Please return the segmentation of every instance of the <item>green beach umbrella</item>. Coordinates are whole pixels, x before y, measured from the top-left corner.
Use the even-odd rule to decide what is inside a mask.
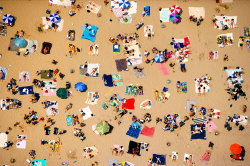
[[[99,133],[104,134],[108,132],[109,132],[110,127],[109,124],[103,121],[101,121],[101,122],[97,124],[96,129]]]
[[[59,88],[56,93],[59,98],[66,99],[68,98],[68,91],[64,88]]]

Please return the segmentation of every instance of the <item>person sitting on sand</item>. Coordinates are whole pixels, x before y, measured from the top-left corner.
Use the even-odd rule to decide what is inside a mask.
[[[98,67],[94,68],[93,68],[91,73],[90,74],[91,76],[95,75],[98,69]]]

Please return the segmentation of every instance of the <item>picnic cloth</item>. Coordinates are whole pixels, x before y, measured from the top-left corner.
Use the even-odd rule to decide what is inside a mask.
[[[128,10],[127,9],[127,13],[128,15],[132,15],[137,13],[137,1],[128,1],[130,2],[130,6]]]
[[[122,17],[125,12],[123,9],[119,8],[112,8],[112,10],[116,17],[118,17],[118,18]]]
[[[109,161],[109,166],[113,166],[113,164],[119,165],[118,164],[118,160],[116,159],[110,158]]]
[[[136,128],[131,125],[129,128],[129,129],[126,134],[127,135],[129,136],[137,139],[138,138],[141,131],[141,125],[138,126],[138,128]]]
[[[159,64],[159,67],[162,72],[164,76],[168,76],[170,73],[166,67],[165,64]]]
[[[144,36],[147,37],[148,37],[148,30],[151,30],[151,37],[153,33],[153,25],[147,25],[145,26],[144,27]]]
[[[113,52],[120,52],[120,45],[118,44],[113,44]]]
[[[159,11],[160,15],[160,21],[163,22],[169,22],[170,15],[171,13],[169,9],[170,8],[163,8],[161,9],[163,10]]]
[[[155,127],[152,127],[150,128],[145,125],[142,130],[141,133],[141,134],[149,137],[153,137],[155,131]]]
[[[58,114],[59,113],[58,108],[58,102],[56,101],[51,101],[51,103],[50,101],[51,105],[47,107],[46,111],[47,115],[49,115],[52,116],[50,115],[54,116]],[[54,112],[53,110],[52,112],[52,108],[56,111]]]
[[[118,59],[120,60],[115,60],[116,66],[116,67],[118,71],[119,72],[128,70],[127,63],[126,59]]]
[[[49,21],[45,18],[47,17],[42,17],[42,19],[43,29],[46,30],[50,28],[51,26],[52,28],[52,24],[53,22],[49,20]],[[61,32],[63,29],[63,25],[64,21],[62,18],[59,23],[57,23],[55,24],[59,26],[58,27],[56,31],[59,32]]]
[[[136,154],[139,155],[140,155],[141,143],[133,142],[135,141],[130,141],[129,144],[128,148],[128,152],[126,153],[133,154],[133,148],[138,150]],[[139,146],[139,149],[136,148]]]
[[[92,42],[94,42],[96,39],[97,30],[100,29],[98,27],[93,25],[88,25],[91,26],[91,30],[89,30],[85,25],[85,28],[81,37],[81,38],[89,40]]]
[[[232,69],[226,70],[228,77],[232,77],[231,80],[228,80],[229,83],[236,81],[240,82],[238,83],[243,83],[243,78],[242,73],[240,77],[235,77],[237,76],[233,73],[238,72],[242,72],[242,69],[240,68],[238,69]]]
[[[166,165],[166,155],[153,154],[152,162],[157,164],[158,165]]]
[[[12,51],[19,51],[19,46],[18,48],[15,44],[15,38],[11,38],[10,40],[9,49],[7,50]]]
[[[94,92],[88,92],[88,96],[86,102],[88,104],[92,105],[96,105],[98,100],[98,98],[94,98],[94,96],[92,96],[96,93]]]
[[[34,94],[33,87],[34,86],[26,86],[24,87],[19,87],[19,94],[21,95]]]
[[[217,20],[214,24],[214,28],[222,30],[223,26],[226,25],[229,27],[227,28],[232,28],[231,24],[231,20],[234,19],[233,29],[234,28],[238,27],[237,26],[237,16],[215,16],[215,20],[216,18]]]
[[[31,41],[33,40],[28,40],[28,49],[30,53],[33,53],[37,50],[38,46],[38,42],[35,40]],[[32,46],[35,45],[36,46],[35,51]]]
[[[7,34],[7,28],[6,24],[0,21],[0,26],[4,28],[1,30],[0,31],[0,36],[6,36]]]
[[[135,99],[133,98],[129,99],[126,99],[124,103],[122,103],[122,109],[125,109],[123,108],[128,109],[135,109],[134,102],[135,104]]]
[[[3,67],[0,67],[0,80],[5,80],[7,76],[8,69]]]
[[[86,75],[87,74],[87,70],[88,68],[86,64],[86,66],[84,65],[80,65],[79,69],[80,71],[81,76],[82,75]]]
[[[204,7],[189,7],[189,16],[194,16],[198,18],[199,20],[200,16],[204,19],[205,17],[205,11]]]
[[[104,74],[102,78],[104,81],[104,85],[109,87],[113,87],[114,85],[112,79],[112,75],[108,75]]]
[[[240,115],[240,117],[236,119],[233,120],[234,123],[238,122],[239,124],[244,125],[246,126],[248,123],[248,117],[246,116]]]
[[[73,122],[72,115],[68,115],[66,118],[66,121],[68,126],[73,125]]]
[[[0,147],[4,147],[5,142],[7,142],[8,136],[8,135],[4,133],[0,133]]]

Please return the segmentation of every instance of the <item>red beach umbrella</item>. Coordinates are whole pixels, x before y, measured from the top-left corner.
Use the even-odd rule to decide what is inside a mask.
[[[240,154],[242,151],[242,147],[238,144],[234,143],[236,144],[232,144],[230,147],[230,149],[231,153],[232,153],[236,155]]]

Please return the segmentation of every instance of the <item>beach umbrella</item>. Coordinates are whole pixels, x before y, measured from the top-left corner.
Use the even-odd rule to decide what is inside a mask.
[[[8,24],[11,24],[9,23],[13,22],[14,18],[13,16],[9,14],[5,14],[3,17],[3,21]]]
[[[126,9],[130,6],[130,2],[127,0],[119,0],[119,6],[124,9]]]
[[[59,15],[55,13],[51,14],[49,17],[50,21],[54,22],[55,23],[59,23],[61,19]]]
[[[87,87],[84,83],[80,82],[79,81],[76,85],[75,83],[75,89],[81,92],[82,92],[86,91]]]
[[[157,56],[156,54],[154,58],[155,62],[159,63],[163,62],[164,58],[165,57],[161,54],[157,54]]]
[[[64,88],[59,88],[56,93],[59,98],[66,99],[68,98],[68,91]]]
[[[170,16],[170,21],[174,23],[178,22],[180,19],[180,15],[176,13],[172,13]]]
[[[96,129],[99,133],[104,134],[108,132],[109,132],[110,127],[109,124],[103,121],[101,121],[101,122],[97,124]]]
[[[171,13],[180,13],[181,9],[180,6],[176,5],[173,5],[170,9]]]
[[[234,143],[236,144],[232,144],[230,147],[230,149],[231,153],[232,153],[236,155],[240,154],[242,151],[242,147],[238,144]]]
[[[126,162],[122,162],[117,165],[119,166],[131,166]]]
[[[14,42],[16,46],[20,48],[24,48],[27,47],[28,43],[25,39],[21,38],[16,38]]]

